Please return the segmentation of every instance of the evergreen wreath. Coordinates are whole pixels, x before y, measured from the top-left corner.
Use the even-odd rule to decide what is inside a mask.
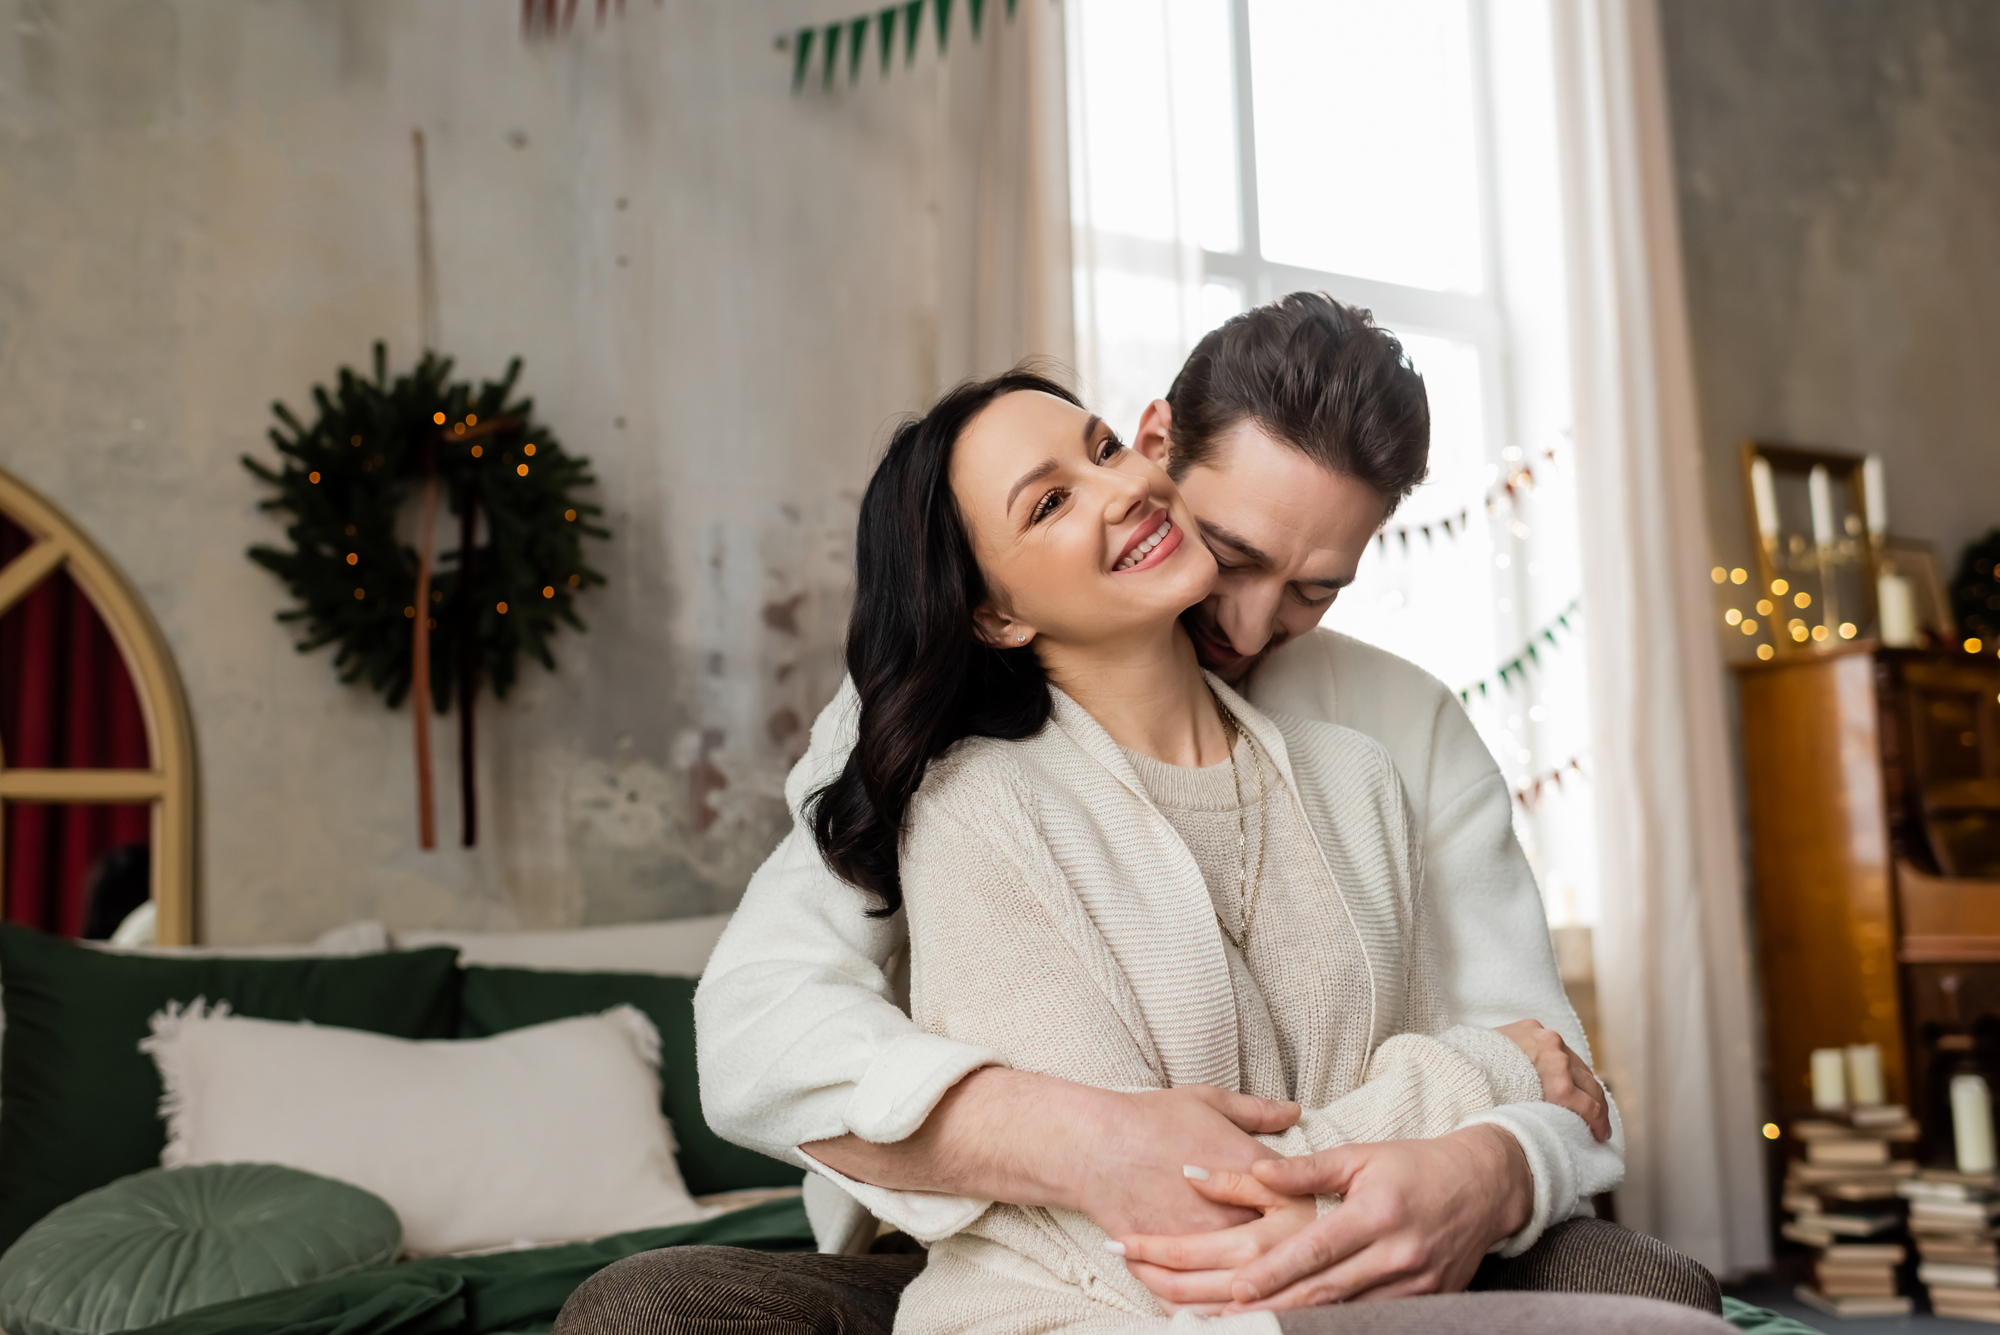
[[[300,605],[278,613],[280,622],[304,622],[300,653],[336,644],[335,665],[343,682],[363,681],[395,709],[411,690],[418,552],[398,535],[398,509],[430,477],[459,521],[460,542],[437,541],[428,611],[431,692],[437,712],[446,712],[455,682],[468,693],[482,675],[503,698],[516,679],[519,656],[525,652],[553,671],[550,641],[562,623],[584,631],[574,603],[581,589],[606,582],[584,559],[583,539],[611,537],[593,521],[603,510],[573,494],[595,483],[587,459],[565,453],[549,428],[534,421],[532,399],[509,400],[522,364],[516,357],[501,380],[473,386],[449,380],[453,362],[428,352],[413,372],[388,380],[385,344],[374,344],[372,382],[342,366],[334,393],[313,387],[319,418],[307,426],[280,401],[271,405],[280,425],[268,433],[282,460],[276,470],[245,454],[243,466],[278,491],[259,508],[290,513],[290,549],[254,546],[248,556],[284,581]],[[472,545],[474,513],[485,518],[484,543]]]
[[[1965,637],[1980,639],[1985,646],[2000,646],[2000,529],[1995,529],[1967,548],[1949,591],[1960,634]]]

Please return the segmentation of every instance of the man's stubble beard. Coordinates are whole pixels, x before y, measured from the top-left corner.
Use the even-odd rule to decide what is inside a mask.
[[[1180,620],[1190,637],[1201,665],[1235,688],[1240,688],[1268,656],[1289,639],[1282,629],[1275,631],[1261,650],[1247,657],[1234,657],[1226,663],[1216,660],[1210,646],[1214,640],[1227,646],[1228,640],[1206,615],[1206,603],[1189,608],[1181,614]]]

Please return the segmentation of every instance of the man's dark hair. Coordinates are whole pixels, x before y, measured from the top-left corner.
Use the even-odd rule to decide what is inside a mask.
[[[1395,335],[1375,325],[1369,312],[1344,305],[1321,293],[1297,292],[1234,317],[1201,338],[1165,396],[1172,411],[1170,472],[1177,480],[1213,458],[1224,435],[1246,419],[1332,472],[1361,481],[1385,497],[1391,510],[1426,478],[1431,418],[1425,386]]]

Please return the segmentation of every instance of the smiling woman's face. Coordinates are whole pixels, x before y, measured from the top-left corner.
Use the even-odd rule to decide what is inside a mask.
[[[1216,563],[1195,532],[1190,512],[1164,469],[1126,448],[1098,418],[1051,395],[1022,390],[996,399],[964,431],[953,450],[949,480],[992,600],[979,617],[981,633],[1006,649],[1043,636],[1049,644],[1082,647],[1169,630],[1180,612],[1205,598],[1216,577]]]

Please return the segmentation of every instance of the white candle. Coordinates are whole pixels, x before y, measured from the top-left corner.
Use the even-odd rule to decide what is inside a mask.
[[[1834,1110],[1844,1108],[1847,1103],[1845,1072],[1845,1053],[1839,1047],[1813,1050],[1810,1059],[1810,1070],[1813,1104],[1817,1110]]]
[[[1872,454],[1866,457],[1863,467],[1863,484],[1865,516],[1867,528],[1871,536],[1878,544],[1886,531],[1886,497],[1884,487],[1882,460],[1879,455]]]
[[[1751,473],[1753,500],[1759,534],[1767,545],[1776,541],[1779,528],[1779,520],[1771,469],[1767,460],[1759,457],[1752,460]]]
[[[1816,465],[1810,471],[1808,480],[1814,540],[1821,549],[1833,546],[1837,540],[1834,526],[1829,471],[1822,465]]]
[[[1915,647],[1918,641],[1918,632],[1914,590],[1910,581],[1898,575],[1885,573],[1878,578],[1879,638],[1884,646],[1900,648]]]
[[[1958,1172],[1969,1174],[1991,1173],[1996,1167],[1994,1130],[1991,1096],[1986,1081],[1977,1074],[1961,1074],[1951,1077],[1949,1089]]]
[[[1874,1044],[1848,1045],[1846,1052],[1847,1080],[1852,1103],[1856,1105],[1875,1106],[1885,1102],[1880,1047]]]

